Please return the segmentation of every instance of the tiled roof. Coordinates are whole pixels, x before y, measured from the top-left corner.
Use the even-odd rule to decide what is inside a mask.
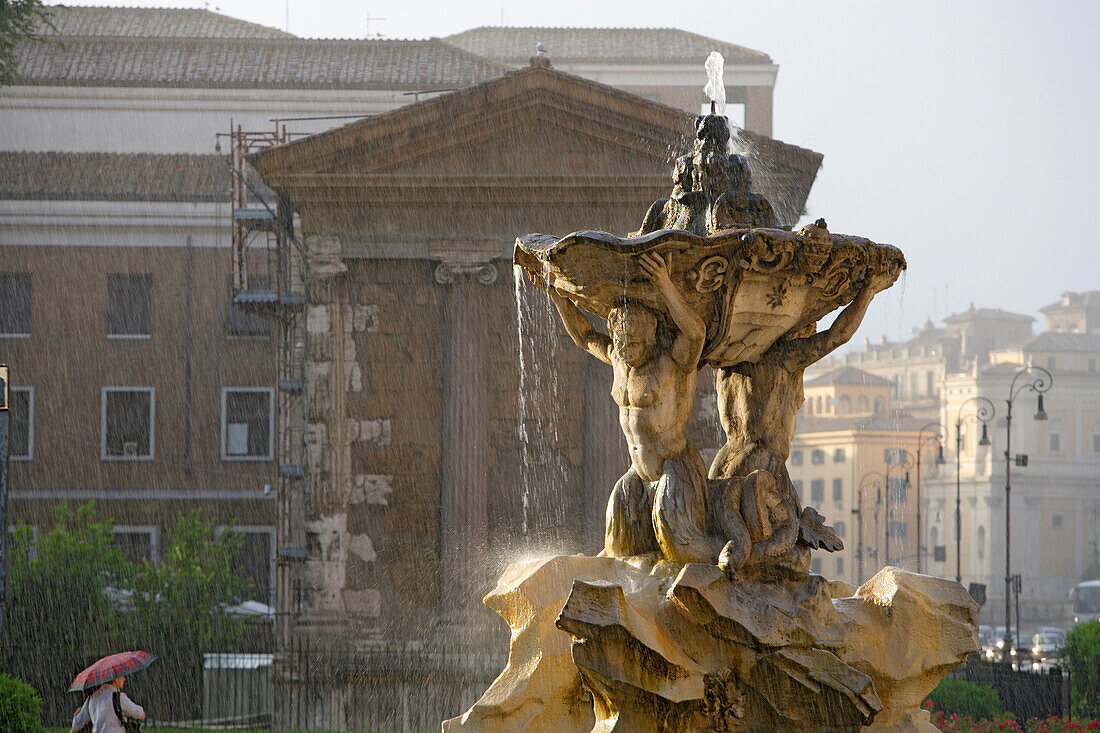
[[[843,385],[882,386],[891,384],[886,379],[850,366],[842,366],[810,381],[806,382],[804,386]]]
[[[798,417],[796,438],[814,433],[841,431],[874,432],[884,431],[889,432],[917,432],[928,422],[917,419],[902,411],[894,411],[893,414],[875,416],[837,417]]]
[[[23,43],[18,46],[20,82],[24,84],[259,88],[394,89],[422,90],[461,87],[494,77],[508,70],[505,66],[470,54],[441,41],[339,40],[311,40],[294,38],[230,39],[77,37],[64,39],[64,45],[41,43]]]
[[[229,177],[226,159],[218,155],[24,152],[0,151],[0,199],[91,200],[108,201],[226,201]]]
[[[974,308],[972,305],[969,310],[961,313],[949,316],[943,319],[945,323],[966,322],[974,319],[995,320],[1034,321],[1033,317],[1023,314],[1008,312],[999,308],[995,309],[989,308]]]
[[[701,66],[711,51],[720,51],[728,63],[746,63],[771,64],[771,59],[766,53],[681,30],[669,28],[549,28],[527,27],[480,27],[446,37],[445,40],[478,55],[513,64],[525,64],[535,52],[536,44],[543,43],[551,62],[613,61],[619,63],[649,63],[658,62],[697,63]]]
[[[182,8],[86,7],[57,7],[51,14],[57,34],[64,36],[110,36],[168,38],[283,38],[294,36],[286,32],[244,21],[228,16],[200,9]],[[52,34],[53,30],[44,27],[43,33]]]
[[[1047,313],[1053,313],[1064,310],[1084,309],[1087,310],[1100,310],[1100,291],[1086,291],[1081,293],[1071,292],[1063,293],[1061,300],[1046,306],[1040,308],[1040,312]]]
[[[1022,351],[1029,352],[1094,353],[1100,352],[1100,336],[1086,333],[1058,332],[1049,331],[1041,333],[1018,347]]]

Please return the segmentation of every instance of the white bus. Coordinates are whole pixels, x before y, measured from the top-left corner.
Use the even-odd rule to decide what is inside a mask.
[[[1069,596],[1073,606],[1073,616],[1074,624],[1084,623],[1091,620],[1100,618],[1100,580],[1090,580],[1078,584],[1070,591]]]

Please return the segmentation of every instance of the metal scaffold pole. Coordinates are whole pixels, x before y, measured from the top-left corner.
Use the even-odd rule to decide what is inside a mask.
[[[7,561],[7,482],[9,443],[9,408],[8,367],[0,363],[0,642],[2,642],[5,629],[8,566]]]

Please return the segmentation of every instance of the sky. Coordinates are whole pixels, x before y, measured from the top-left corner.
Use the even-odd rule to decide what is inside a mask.
[[[490,0],[389,3],[346,0],[219,0],[210,3],[163,0],[69,1],[65,4],[203,7],[307,37],[423,38],[447,35],[481,25],[678,28],[767,52],[779,67],[774,103],[774,137],[824,154],[824,163],[808,202],[808,220],[825,217],[831,230],[894,244],[905,252],[909,265],[903,280],[876,299],[852,345],[882,337],[903,339],[930,318],[936,321],[974,305],[1031,314],[1042,328],[1039,307],[1055,302],[1063,291],[1100,290],[1100,236],[1083,221],[1099,196],[1100,46],[1100,2],[1089,0],[878,0],[715,0],[707,3],[690,0],[563,0],[536,3]],[[700,96],[707,77],[700,67]]]

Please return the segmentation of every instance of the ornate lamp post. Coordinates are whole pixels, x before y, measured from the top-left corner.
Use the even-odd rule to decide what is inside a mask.
[[[917,539],[916,548],[917,557],[916,569],[919,574],[923,571],[922,565],[923,553],[922,543],[923,539],[921,518],[922,512],[921,478],[922,464],[921,454],[924,442],[933,440],[938,442],[938,446],[935,461],[935,465],[944,465],[945,461],[943,453],[942,432],[939,423],[928,423],[922,427],[918,433],[918,437],[916,453],[916,469],[917,473],[916,492],[916,535]],[[925,439],[924,432],[929,428],[934,429],[934,433]]]
[[[884,565],[888,565],[890,561],[889,551],[890,527],[890,504],[891,474],[895,468],[900,469],[905,468],[905,485],[910,486],[908,470],[910,465],[907,452],[903,449],[898,449],[886,462],[886,472],[871,471],[864,474],[860,481],[857,499],[858,509],[852,510],[854,514],[859,515],[859,548],[857,552],[857,558],[859,562],[859,573],[862,581],[862,560],[863,553],[862,540],[862,499],[864,486],[870,482],[870,486],[876,489],[876,498],[875,521],[878,522],[878,507],[885,499],[883,539],[883,552],[875,557],[881,558]]]
[[[870,486],[878,490],[881,500],[881,481],[886,478],[881,472],[871,471],[864,475],[860,480],[857,491],[857,508],[851,510],[853,515],[857,515],[857,549],[856,554],[858,570],[857,579],[859,583],[863,582],[864,573],[863,514],[863,493],[864,487],[871,479]],[[876,522],[877,520],[877,507],[876,509]]]
[[[982,433],[978,445],[987,446],[991,445],[988,435],[988,426],[995,414],[995,407],[991,400],[984,397],[977,396],[964,401],[959,407],[955,424],[956,430],[956,495],[955,518],[956,570],[956,582],[961,583],[961,428],[964,421],[970,418],[975,418],[982,426]],[[964,409],[972,403],[976,406],[974,411],[963,415]]]
[[[1011,478],[1010,480],[1011,465],[1014,459],[1010,449],[1011,441],[1012,409],[1015,398],[1026,389],[1037,393],[1037,411],[1033,419],[1046,421],[1047,417],[1043,405],[1043,394],[1049,390],[1052,384],[1052,376],[1046,369],[1036,366],[1027,366],[1017,371],[1011,383],[1007,400],[1005,465],[1006,463],[1005,506],[1006,511],[1005,544],[1006,549],[1005,568],[1005,631],[1004,646],[1010,658],[1015,645],[1011,638],[1011,601],[1013,582],[1010,559]],[[1017,382],[1024,374],[1029,376],[1017,388]],[[1020,463],[1025,466],[1026,458]]]

